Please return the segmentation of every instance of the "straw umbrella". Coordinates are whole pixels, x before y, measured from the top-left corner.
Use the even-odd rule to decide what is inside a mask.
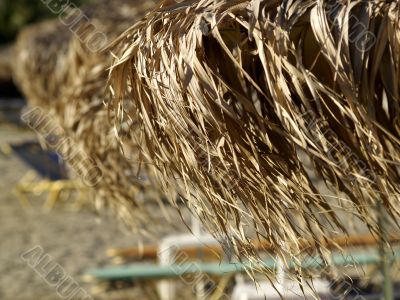
[[[399,159],[399,108],[400,42],[399,3],[378,1],[277,0],[273,1],[240,0],[234,1],[161,1],[153,12],[122,35],[112,46],[117,58],[111,71],[111,87],[116,96],[108,103],[117,124],[124,124],[130,117],[139,116],[138,125],[143,133],[143,155],[158,169],[158,177],[165,190],[177,191],[214,235],[228,239],[241,256],[258,257],[248,235],[249,231],[276,246],[277,253],[284,258],[301,256],[300,242],[303,237],[312,238],[323,253],[325,242],[340,232],[347,232],[347,220],[351,216],[360,220],[373,232],[380,234],[377,224],[376,205],[381,202],[391,221],[395,222],[399,215],[398,194],[400,188]],[[324,195],[315,182],[315,177],[323,179],[331,195]]]
[[[11,56],[12,47],[8,45],[0,47],[0,84],[6,83],[10,83],[12,81],[11,70],[10,58]]]
[[[151,200],[159,200],[160,195],[142,178],[148,176],[139,170],[135,157],[137,150],[130,148],[132,156],[129,160],[123,155],[120,143],[115,137],[114,131],[121,133],[125,128],[114,128],[108,121],[108,112],[103,102],[108,96],[105,92],[108,72],[112,59],[111,53],[103,47],[124,31],[154,5],[151,1],[135,1],[120,0],[111,2],[105,1],[69,12],[68,17],[64,19],[62,24],[57,20],[32,26],[21,33],[16,44],[15,67],[15,78],[32,106],[38,106],[51,116],[53,122],[62,129],[61,137],[62,148],[60,152],[66,155],[79,151],[79,175],[87,175],[88,169],[95,167],[99,172],[93,182],[97,206],[110,206],[133,230],[141,230],[151,219],[148,214],[143,201],[150,197]],[[101,43],[94,47],[91,38],[94,33],[100,33]],[[64,24],[75,24],[68,27]],[[78,19],[83,15],[85,19]],[[80,21],[74,23],[75,18]]]
[[[18,37],[14,47],[14,54],[12,67],[14,80],[20,88],[32,105],[36,105],[48,107],[48,104],[57,100],[62,92],[63,88],[61,84],[65,79],[68,67],[66,61],[69,40],[72,33],[65,29],[61,23],[55,20],[47,21],[28,27],[21,32]]]

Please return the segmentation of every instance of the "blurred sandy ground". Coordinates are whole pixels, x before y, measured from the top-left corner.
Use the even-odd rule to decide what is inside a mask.
[[[99,219],[93,210],[87,209],[77,212],[69,211],[61,204],[48,214],[39,209],[43,199],[35,198],[31,200],[35,207],[29,211],[23,209],[13,191],[13,187],[28,170],[28,167],[15,156],[0,154],[0,300],[40,300],[61,299],[54,290],[19,257],[22,253],[38,245],[53,258],[55,262],[62,266],[69,275],[81,285],[86,291],[91,292],[94,284],[83,283],[82,276],[87,269],[110,265],[110,259],[106,257],[105,252],[108,247],[135,246],[138,238],[130,235],[119,225],[117,221],[109,217]],[[33,133],[8,125],[0,125],[0,144],[7,142],[15,142],[36,137]],[[136,299],[149,299],[141,288],[131,288],[121,291],[103,293],[93,297],[93,299]]]

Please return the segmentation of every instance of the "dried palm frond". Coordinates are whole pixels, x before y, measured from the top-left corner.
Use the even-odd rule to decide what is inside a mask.
[[[94,178],[97,203],[111,206],[124,220],[133,225],[132,228],[141,230],[140,226],[150,221],[140,200],[147,197],[147,188],[151,194],[153,189],[137,178],[140,170],[134,171],[132,167],[137,162],[128,160],[122,154],[119,142],[115,139],[114,129],[108,121],[108,113],[103,103],[106,96],[105,91],[108,73],[112,58],[111,54],[102,47],[94,48],[89,38],[97,31],[103,38],[102,42],[108,42],[119,35],[154,5],[151,1],[137,1],[119,0],[114,2],[105,1],[85,7],[80,11],[70,11],[63,23],[74,24],[73,20],[80,20],[69,28],[57,21],[53,21],[33,26],[21,33],[16,46],[16,79],[32,105],[40,107],[52,115],[53,121],[61,126],[64,138],[63,153],[79,152],[85,154],[80,156],[81,161],[89,157],[92,163],[78,162],[83,175],[94,167],[99,168],[99,178]],[[82,11],[85,18],[81,20]],[[133,159],[136,152],[132,152]]]
[[[108,41],[112,41],[132,24],[142,17],[155,4],[151,1],[136,1],[121,0],[111,3],[107,1],[96,5],[93,10],[89,9],[84,10],[90,17],[91,24],[83,26],[77,31],[79,38],[76,36],[71,40],[68,60],[71,64],[66,85],[70,88],[63,95],[64,108],[57,113],[64,127],[77,144],[81,144],[86,153],[95,161],[102,174],[102,179],[96,186],[97,203],[109,205],[123,220],[135,230],[140,229],[140,225],[149,223],[150,217],[145,213],[146,209],[139,199],[147,196],[146,189],[151,190],[156,189],[138,177],[146,176],[137,166],[138,145],[131,149],[132,154],[129,160],[122,155],[120,143],[115,137],[114,131],[123,132],[124,127],[113,128],[109,122],[107,110],[104,105],[105,97],[110,96],[105,93],[108,72],[112,59],[111,53],[104,51],[94,52],[87,44],[81,42],[85,39],[85,34],[90,32],[87,27],[95,26],[99,32],[104,33]],[[153,228],[146,228],[148,232]]]
[[[165,190],[176,190],[186,199],[192,210],[214,234],[227,237],[240,253],[254,258],[257,254],[246,232],[254,230],[259,238],[275,245],[277,253],[285,259],[301,252],[301,238],[312,238],[323,251],[324,241],[339,232],[346,232],[348,226],[342,221],[354,215],[367,225],[371,231],[378,233],[376,210],[377,202],[382,202],[392,222],[399,218],[400,164],[399,123],[400,43],[399,2],[377,1],[280,0],[272,1],[245,0],[227,1],[200,0],[196,1],[172,1],[162,1],[153,12],[114,42],[113,50],[117,58],[110,74],[111,88],[115,96],[109,104],[118,125],[140,116],[137,125],[143,133],[142,140],[131,139],[133,144],[143,144],[143,154],[155,167]],[[333,196],[325,197],[314,181],[315,175],[323,179]]]

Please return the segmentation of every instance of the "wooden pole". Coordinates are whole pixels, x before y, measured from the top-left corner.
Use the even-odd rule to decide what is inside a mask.
[[[378,222],[380,233],[379,247],[380,251],[381,269],[382,274],[383,278],[383,300],[393,300],[393,285],[391,275],[391,250],[388,245],[389,239],[388,228],[387,223],[384,206],[382,204],[379,200],[378,207]]]
[[[342,237],[337,237],[329,241],[322,242],[324,247],[331,249],[338,247],[375,246],[380,243],[380,239],[377,235],[366,234],[364,235]],[[117,256],[125,258],[138,259],[157,259],[157,245],[150,245],[150,246],[116,249],[114,248],[107,251],[107,256]],[[193,247],[186,247],[178,250],[179,252],[191,258],[199,257],[199,255],[203,255],[206,259],[213,260],[221,258],[223,255],[223,249],[218,245],[199,248]],[[253,241],[253,245],[257,251],[265,251],[274,252],[274,247],[269,243],[265,241]],[[299,241],[301,249],[312,248],[316,247],[315,242],[303,239]],[[387,235],[387,241],[393,244],[400,242],[400,236],[396,235]]]

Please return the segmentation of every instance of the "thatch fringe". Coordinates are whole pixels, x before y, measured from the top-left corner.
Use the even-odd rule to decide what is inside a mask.
[[[109,43],[139,18],[154,4],[150,1],[143,2],[139,1],[117,0],[119,1],[105,1],[85,7],[81,11],[90,19],[81,21],[69,28],[57,21],[51,21],[30,27],[21,33],[16,44],[15,73],[16,79],[32,106],[38,106],[51,115],[55,123],[61,126],[65,142],[62,152],[69,153],[79,150],[85,154],[81,159],[90,159],[101,171],[100,178],[95,178],[95,188],[97,204],[110,206],[132,229],[140,230],[153,219],[146,213],[145,200],[153,194],[158,194],[142,180],[138,180],[138,175],[145,176],[136,166],[135,156],[139,152],[131,148],[131,161],[122,155],[120,143],[115,137],[114,130],[122,134],[124,127],[114,128],[108,121],[108,113],[103,102],[107,96],[105,92],[108,72],[112,59],[111,54],[103,48],[94,49],[88,41],[94,29],[104,35]],[[81,14],[73,10],[64,22],[68,23]],[[93,164],[86,162],[79,167],[93,168]],[[89,170],[83,170],[81,175]],[[152,228],[146,227],[147,232]]]
[[[340,214],[356,216],[374,232],[379,233],[375,208],[381,200],[392,222],[399,218],[400,164],[399,122],[400,44],[399,2],[377,1],[279,0],[273,1],[240,0],[232,1],[162,1],[154,11],[119,38],[112,46],[117,58],[109,76],[114,98],[109,104],[111,111],[116,114],[116,124],[122,124],[140,115],[137,125],[143,133],[141,141],[134,139],[130,143],[143,145],[143,154],[156,168],[165,190],[177,190],[209,229],[217,235],[227,237],[242,254],[257,257],[247,233],[254,230],[259,238],[271,242],[283,258],[300,253],[301,237],[311,237],[323,248],[323,240],[348,229]],[[333,197],[324,197],[314,180],[315,176],[324,180]]]

